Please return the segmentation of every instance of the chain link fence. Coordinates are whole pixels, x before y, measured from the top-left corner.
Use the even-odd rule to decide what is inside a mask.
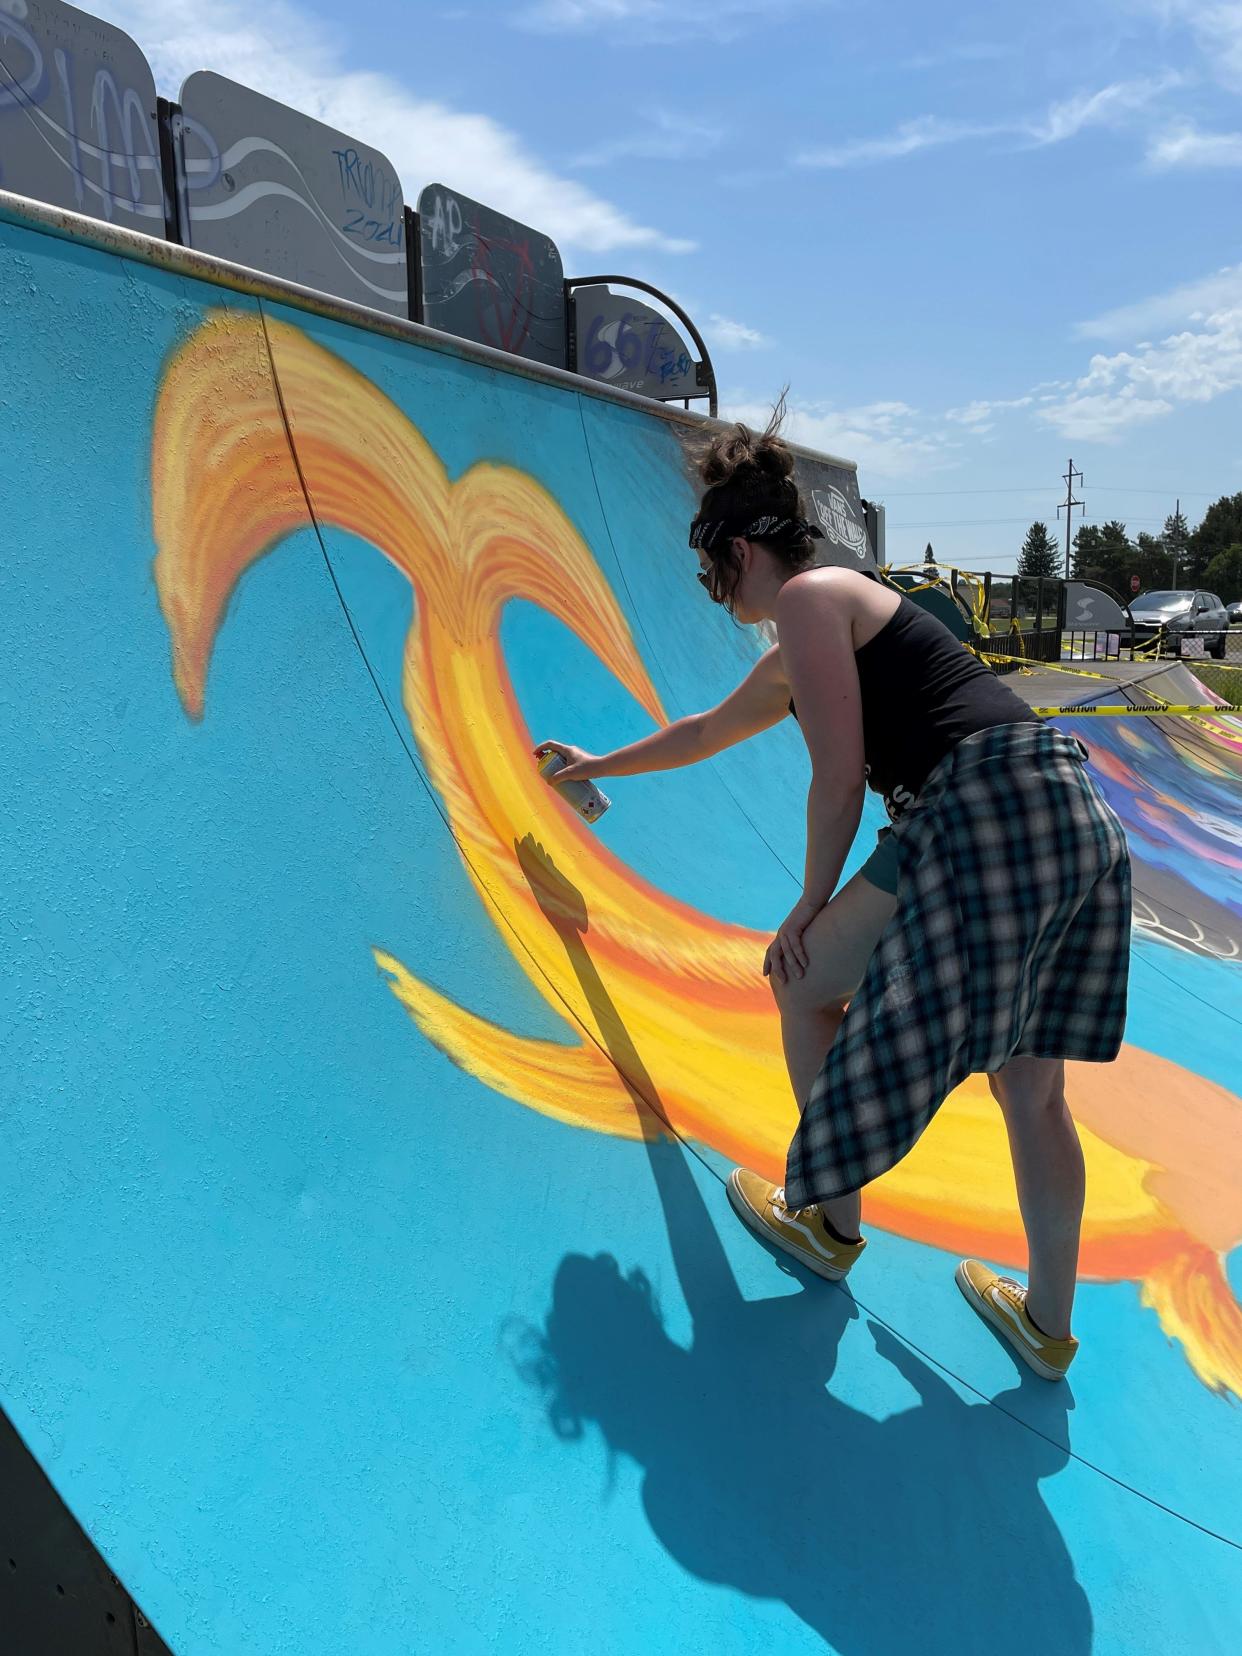
[[[1207,659],[1242,664],[1242,626],[1235,625],[1223,632],[1219,629],[1163,629],[1147,641],[1135,638],[1134,653],[1136,657],[1144,656],[1154,659],[1180,659],[1184,660]]]

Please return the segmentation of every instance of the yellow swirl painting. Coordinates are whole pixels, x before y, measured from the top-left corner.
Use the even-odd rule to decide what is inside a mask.
[[[250,565],[307,521],[307,495],[319,523],[362,536],[409,579],[416,600],[402,668],[404,707],[420,756],[447,814],[468,874],[505,947],[578,1039],[569,1046],[528,1038],[475,1017],[387,952],[375,955],[391,988],[421,1032],[473,1076],[516,1101],[575,1127],[631,1137],[652,1129],[634,1104],[640,1093],[677,1133],[778,1180],[795,1118],[771,995],[759,971],[767,936],[713,919],[667,896],[610,853],[539,778],[499,640],[501,611],[515,597],[540,606],[570,628],[657,722],[664,713],[623,614],[592,553],[545,488],[516,468],[478,462],[456,482],[409,419],[365,377],[291,326],[246,313],[211,312],[168,362],[155,411],[152,464],[157,590],[171,637],[174,684],[189,716],[203,717],[209,660],[232,590]],[[1239,1098],[1164,1059],[1129,1047],[1114,1067],[1072,1066],[1070,1102],[1082,1126],[1090,1189],[1081,1264],[1084,1278],[1134,1282],[1207,1387],[1242,1396],[1242,1315],[1226,1281],[1222,1258],[1242,1237]],[[919,1241],[1023,1266],[1024,1245],[1002,1124],[984,1081],[974,1078],[951,1096],[914,1152],[867,1193],[868,1222]],[[579,933],[591,973],[581,971],[565,938]],[[297,451],[298,476],[273,382],[273,367]],[[633,1074],[617,1066],[619,1024]]]

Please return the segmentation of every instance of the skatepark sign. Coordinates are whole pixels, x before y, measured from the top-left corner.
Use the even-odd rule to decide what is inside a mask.
[[[867,537],[864,525],[859,522],[842,492],[833,485],[826,488],[811,490],[816,515],[827,539],[834,544],[852,553],[860,560],[865,560],[867,555]]]

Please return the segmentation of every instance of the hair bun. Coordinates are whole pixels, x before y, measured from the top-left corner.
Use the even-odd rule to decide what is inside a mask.
[[[779,482],[794,476],[795,465],[793,454],[779,435],[785,416],[785,396],[783,392],[763,433],[757,433],[740,422],[713,437],[701,454],[699,469],[703,484],[711,487],[750,473],[754,478]]]
[[[776,480],[782,480],[793,476],[795,468],[794,457],[787,445],[777,436],[765,432],[754,444],[752,456],[753,463],[766,475]]]
[[[703,482],[710,486],[726,481],[741,468],[752,462],[755,436],[744,424],[739,423],[711,439],[701,458],[700,471]]]

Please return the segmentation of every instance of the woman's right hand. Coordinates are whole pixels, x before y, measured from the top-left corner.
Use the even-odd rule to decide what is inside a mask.
[[[600,756],[591,754],[581,748],[554,741],[542,741],[534,750],[537,758],[550,749],[565,761],[564,767],[547,778],[554,786],[577,780],[590,780],[600,762]]]

